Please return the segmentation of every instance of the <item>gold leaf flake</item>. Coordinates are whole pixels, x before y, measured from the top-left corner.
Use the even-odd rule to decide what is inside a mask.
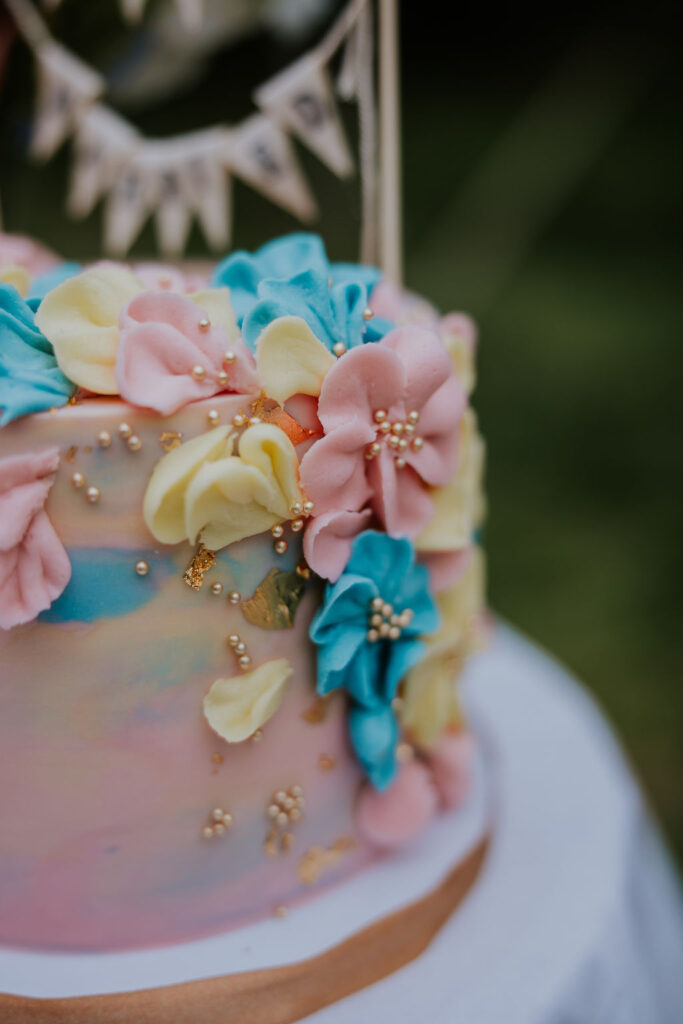
[[[245,618],[252,624],[264,629],[272,630],[293,628],[296,611],[305,591],[305,581],[295,572],[272,569],[257,588],[251,597],[243,601],[241,606]]]
[[[195,590],[199,590],[203,583],[205,574],[212,568],[216,560],[215,552],[208,549],[201,543],[197,549],[186,569],[183,576],[184,582],[190,587]]]
[[[335,759],[327,754],[323,753],[319,755],[318,762],[318,767],[321,772],[326,773],[333,771],[336,765]]]
[[[78,450],[78,446],[72,445],[68,450],[65,456],[65,461],[70,462],[68,463],[73,463],[76,454]]]
[[[322,874],[336,866],[344,855],[356,845],[356,840],[349,836],[342,836],[327,848],[319,846],[311,847],[300,860],[297,869],[299,877],[304,884],[313,884],[320,878]]]
[[[301,715],[302,719],[310,724],[320,724],[325,720],[329,705],[329,698],[317,697],[311,705]]]
[[[181,432],[163,431],[159,437],[159,443],[163,450],[168,453],[181,445],[183,435]]]

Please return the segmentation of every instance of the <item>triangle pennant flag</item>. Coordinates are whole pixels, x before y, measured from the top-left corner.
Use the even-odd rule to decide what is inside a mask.
[[[120,0],[121,11],[124,19],[130,23],[137,23],[142,17],[148,0]]]
[[[31,143],[31,153],[37,160],[48,160],[69,135],[75,131],[86,110],[92,105],[105,88],[103,78],[56,42],[49,40],[40,44],[36,52],[38,79],[35,126]]]
[[[85,217],[90,213],[100,198],[110,189],[119,173],[128,161],[139,140],[139,136],[129,123],[104,106],[95,103],[86,113],[76,133],[74,148],[74,161],[71,176],[67,207],[69,214],[75,218]]]
[[[224,131],[220,130],[213,133],[214,137],[206,151],[192,154],[185,165],[184,176],[191,207],[196,215],[209,246],[216,250],[226,249],[230,242],[232,223],[232,210],[230,182],[223,166]]]
[[[145,144],[135,153],[120,173],[116,176],[106,201],[104,217],[104,246],[110,254],[122,257],[127,253],[154,207],[157,196],[158,186],[157,180],[146,165],[145,152],[149,144]]]
[[[249,118],[237,128],[225,132],[224,161],[234,174],[263,195],[304,222],[311,222],[317,215],[317,206],[297,161],[293,148],[286,134],[266,116],[257,114]]]
[[[353,162],[334,98],[334,92],[326,66],[313,54],[307,54],[257,90],[254,95],[255,102],[275,121],[283,128],[293,133],[327,166],[340,178],[345,178],[353,173]]]

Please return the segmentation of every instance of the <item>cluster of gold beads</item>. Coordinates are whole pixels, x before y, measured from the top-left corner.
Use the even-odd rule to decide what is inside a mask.
[[[381,639],[397,640],[401,637],[403,629],[409,626],[413,618],[413,613],[412,609],[406,609],[399,613],[395,611],[393,605],[384,601],[382,597],[377,597],[372,600],[370,605],[369,626],[367,633],[368,642],[374,643]]]
[[[313,501],[307,500],[303,502],[296,502],[291,506],[290,511],[294,518],[289,521],[289,527],[293,533],[297,533],[304,529],[305,523],[305,519],[313,514],[315,507]],[[276,553],[282,555],[288,550],[288,542],[284,537],[285,527],[285,523],[277,523],[271,529],[271,534],[274,539],[274,549]]]
[[[274,793],[267,808],[267,817],[272,823],[267,835],[264,846],[267,854],[273,856],[286,852],[290,849],[294,839],[291,829],[302,817],[305,804],[303,788],[299,785],[293,785],[287,790],[279,790]]]
[[[206,839],[210,839],[224,835],[232,826],[234,822],[232,814],[220,807],[216,807],[211,811],[210,818],[210,824],[207,824],[202,830],[202,837]]]
[[[377,427],[377,436],[375,441],[368,445],[365,451],[365,457],[369,462],[376,458],[382,452],[382,442],[393,451],[395,464],[398,469],[405,467],[406,463],[405,454],[409,448],[418,453],[424,447],[424,439],[416,434],[416,430],[420,415],[417,410],[410,411],[405,420],[390,421],[387,410],[380,409],[375,411],[373,417]]]
[[[226,386],[228,382],[228,370],[234,363],[236,359],[235,351],[227,350],[223,356],[221,369],[218,373],[216,379],[217,383],[222,387]],[[207,370],[203,365],[198,363],[193,366],[191,373],[193,379],[199,383],[204,382],[207,378]],[[209,318],[204,317],[198,321],[198,327],[201,332],[206,333],[211,327],[211,322]]]
[[[228,641],[228,645],[234,652],[238,662],[239,667],[244,670],[249,669],[252,663],[252,659],[247,650],[247,646],[238,633],[229,634]]]
[[[222,582],[217,581],[210,586],[210,593],[214,596],[222,596],[224,589]],[[240,604],[241,596],[238,591],[233,590],[228,593],[227,598],[228,602],[234,605]]]
[[[128,423],[122,422],[118,428],[118,434],[121,440],[124,441],[129,451],[135,453],[141,450],[142,446],[142,442],[138,435],[134,433],[132,428]]]
[[[87,501],[92,504],[99,502],[101,495],[100,489],[92,484],[85,489],[86,479],[83,473],[79,471],[75,471],[71,477],[71,483],[75,490],[81,490],[85,488],[84,494]]]

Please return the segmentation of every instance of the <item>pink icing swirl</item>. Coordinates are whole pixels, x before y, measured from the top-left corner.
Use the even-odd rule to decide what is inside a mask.
[[[209,319],[201,307],[191,300],[177,294],[162,292],[145,292],[131,300],[120,315],[120,331],[116,365],[116,376],[121,396],[133,405],[169,415],[191,402],[211,397],[223,391],[247,395],[258,394],[260,387],[254,358],[240,339],[230,341],[224,327],[210,323],[203,328],[200,323]],[[223,362],[227,350],[234,352],[235,360],[226,368]],[[198,366],[203,367],[204,375],[200,380],[193,376],[193,369]],[[221,383],[218,376],[227,369],[227,382]]]
[[[71,568],[68,556],[45,510],[45,504],[59,465],[59,452],[56,447],[40,452],[10,457],[0,460],[0,629],[9,629],[16,625],[32,621],[63,592],[71,576]]]

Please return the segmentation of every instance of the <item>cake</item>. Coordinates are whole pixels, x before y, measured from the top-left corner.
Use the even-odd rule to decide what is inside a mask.
[[[285,911],[408,844],[440,813],[455,813],[467,796],[475,742],[459,707],[456,677],[483,636],[482,445],[470,399],[474,383],[475,329],[465,314],[440,315],[430,304],[399,288],[371,267],[330,262],[318,236],[299,233],[224,258],[208,280],[163,265],[64,264],[30,242],[5,236],[0,247],[0,946],[37,951],[112,951],[187,942]]]

